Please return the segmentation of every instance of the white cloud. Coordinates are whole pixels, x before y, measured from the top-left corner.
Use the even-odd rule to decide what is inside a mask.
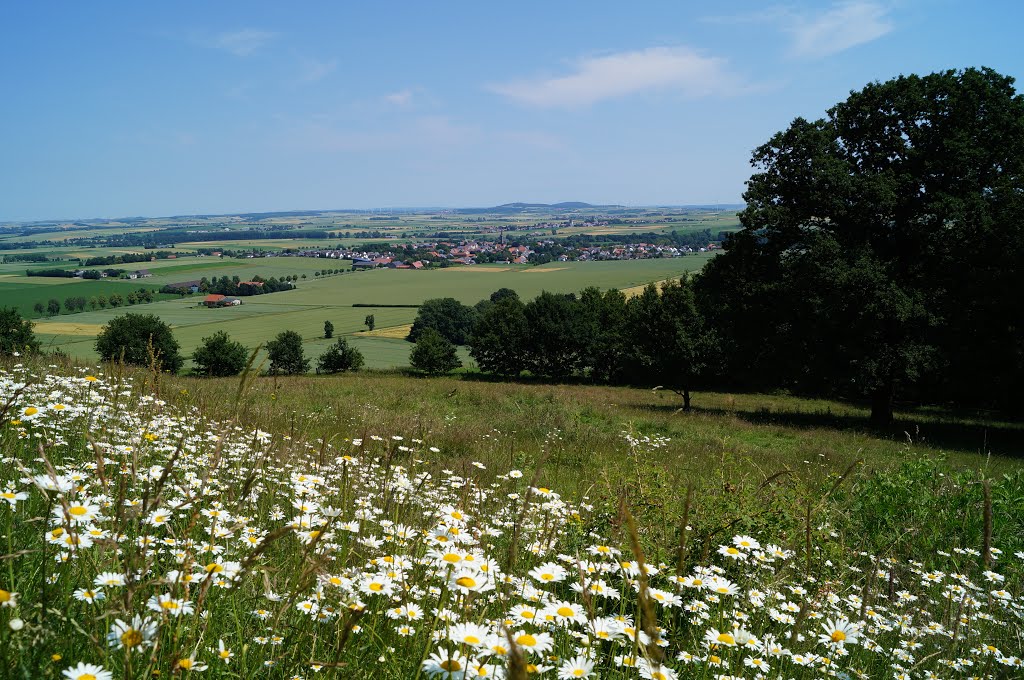
[[[487,89],[527,105],[539,107],[570,107],[587,106],[602,100],[621,97],[647,91],[668,90],[691,96],[700,96],[729,90],[735,87],[734,79],[727,73],[724,59],[703,55],[695,50],[684,47],[658,47],[579,59],[572,74],[545,78],[519,80],[501,84],[490,84]]]
[[[876,2],[849,2],[835,5],[829,10],[812,15],[794,15],[791,22],[783,29],[792,36],[791,52],[794,56],[807,57],[824,57],[876,39],[892,31],[894,26],[888,16],[889,9]]]
[[[708,17],[704,21],[717,24],[750,23],[774,24],[791,38],[789,53],[793,57],[812,58],[825,57],[874,40],[892,31],[895,27],[889,16],[891,8],[882,3],[871,0],[851,0],[846,2],[835,3],[824,9],[801,11],[788,6],[772,6],[759,11],[739,15]]]
[[[254,29],[243,29],[239,30],[223,32],[210,37],[202,42],[208,47],[223,50],[240,57],[249,56],[273,39],[277,35],[271,32]]]
[[[388,94],[384,96],[384,100],[388,103],[398,106],[406,106],[410,104],[414,94],[411,89],[405,89]]]
[[[304,82],[314,82],[322,79],[337,69],[337,60],[323,61],[315,59],[306,59],[302,61],[301,69],[300,80]]]

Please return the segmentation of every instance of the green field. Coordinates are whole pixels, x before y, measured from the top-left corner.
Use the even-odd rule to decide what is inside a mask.
[[[324,320],[331,320],[340,336],[363,331],[366,314],[375,314],[377,329],[411,323],[417,311],[413,308],[356,307],[352,304],[374,305],[417,304],[431,298],[452,297],[471,305],[503,286],[515,289],[526,300],[544,291],[576,292],[588,286],[623,289],[697,270],[713,255],[706,253],[683,258],[596,262],[554,263],[542,266],[481,265],[421,271],[401,270],[375,270],[314,278],[313,271],[344,267],[345,262],[310,258],[261,258],[249,260],[167,260],[147,264],[154,277],[143,280],[154,285],[206,276],[237,275],[246,279],[257,273],[264,277],[306,273],[308,278],[299,282],[297,290],[245,298],[242,306],[209,310],[199,304],[203,296],[186,296],[134,307],[130,311],[156,314],[172,326],[185,354],[190,354],[204,338],[221,329],[252,349],[284,330],[295,330],[305,338],[307,355],[318,356],[329,343],[322,338]],[[96,330],[126,309],[90,311],[37,322],[36,331],[46,347],[58,348],[82,359],[96,359],[93,345]],[[410,344],[398,339],[358,336],[351,338],[365,356],[368,368],[383,368],[406,365]],[[47,298],[51,289],[82,290],[88,282],[75,281],[72,285],[39,287],[37,294]],[[115,287],[139,281],[95,282]],[[25,283],[0,284],[16,287]],[[67,328],[70,322],[82,328]],[[124,286],[129,291],[139,286]]]

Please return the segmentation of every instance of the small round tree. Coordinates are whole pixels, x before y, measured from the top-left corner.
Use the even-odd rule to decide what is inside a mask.
[[[192,358],[195,365],[194,374],[215,377],[224,377],[238,375],[245,367],[248,353],[246,349],[241,343],[231,340],[226,331],[218,331],[211,336],[203,338],[201,344],[194,352]]]
[[[410,363],[413,368],[429,375],[439,375],[449,372],[463,365],[457,355],[456,346],[431,327],[422,330],[415,345],[410,353]]]
[[[324,339],[332,339],[334,332],[334,324],[329,320],[324,321]]]
[[[363,354],[357,349],[349,344],[344,337],[339,337],[333,345],[318,358],[318,373],[335,373],[360,370],[364,363]]]
[[[41,345],[34,335],[32,322],[23,318],[18,310],[14,308],[2,308],[0,312],[0,356],[12,356],[16,354],[35,353],[39,351]]]
[[[268,354],[271,362],[269,372],[273,375],[281,374],[288,375],[306,373],[309,369],[309,361],[305,358],[302,345],[302,338],[297,332],[289,330],[281,332],[271,341],[267,343]]]
[[[104,326],[97,337],[95,345],[96,350],[104,361],[123,361],[128,364],[143,366],[148,366],[155,363],[160,369],[175,373],[180,369],[183,363],[178,342],[174,338],[170,327],[157,316],[152,314],[129,313],[113,319]]]

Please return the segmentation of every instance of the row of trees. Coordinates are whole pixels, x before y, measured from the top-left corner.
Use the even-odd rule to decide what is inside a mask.
[[[100,295],[87,298],[83,296],[71,296],[64,298],[63,307],[67,313],[83,312],[87,309],[93,310],[119,307],[125,305],[133,305],[153,302],[156,294],[151,289],[141,288],[123,295],[116,293],[109,296]],[[55,298],[50,298],[46,304],[39,300],[33,306],[33,311],[40,316],[54,316],[60,313],[62,306],[61,301]]]

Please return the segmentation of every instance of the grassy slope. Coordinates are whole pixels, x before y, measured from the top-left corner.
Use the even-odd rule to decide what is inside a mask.
[[[241,407],[242,421],[299,437],[339,441],[344,438],[397,434],[421,438],[445,451],[447,468],[467,469],[474,460],[497,469],[540,469],[538,483],[613,503],[621,493],[633,497],[658,546],[670,544],[681,514],[686,485],[694,485],[698,509],[690,521],[709,531],[711,524],[734,521],[750,530],[765,530],[764,521],[794,527],[803,521],[799,511],[808,498],[823,502],[821,494],[846,473],[850,473],[835,494],[844,522],[885,524],[876,536],[857,538],[880,545],[897,539],[906,550],[925,549],[955,529],[979,539],[981,486],[965,481],[1009,475],[1007,497],[1014,499],[997,521],[1002,546],[1024,549],[1024,424],[998,423],[933,411],[901,413],[893,432],[879,433],[867,428],[868,410],[840,402],[770,395],[703,393],[695,397],[696,412],[681,415],[674,395],[630,388],[480,382],[453,378],[425,379],[383,372],[328,377],[258,378]],[[164,382],[166,393],[218,418],[231,412],[238,381],[176,378]],[[905,480],[905,487],[869,491],[878,501],[863,517],[850,517],[851,506],[861,508],[857,496],[891,480]],[[955,483],[958,501],[914,491],[924,484]],[[669,437],[664,447],[642,446],[632,450],[621,434]],[[890,537],[894,526],[907,533]],[[766,478],[787,471],[764,486]]]

